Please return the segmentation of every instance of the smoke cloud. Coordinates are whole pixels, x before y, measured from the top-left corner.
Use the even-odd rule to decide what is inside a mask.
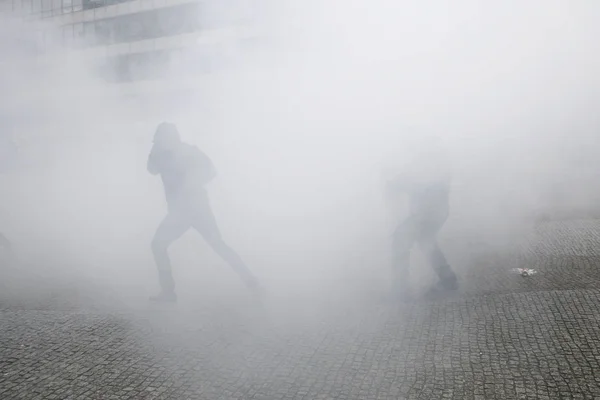
[[[213,159],[220,176],[207,188],[223,235],[278,297],[322,299],[384,290],[389,270],[389,237],[405,211],[402,201],[391,204],[383,198],[383,171],[400,171],[415,162],[453,173],[451,217],[440,238],[453,264],[468,265],[473,251],[514,247],[540,215],[580,217],[596,214],[597,141],[598,57],[594,49],[596,6],[589,2],[540,1],[487,4],[466,0],[444,4],[428,1],[411,4],[382,0],[364,1],[333,1],[271,2],[206,9],[205,22],[232,22],[237,27],[212,44],[203,36],[170,64],[163,80],[108,84],[98,72],[103,61],[89,51],[65,49],[53,34],[45,37],[43,56],[34,24],[7,17],[0,23],[3,131],[10,134],[20,147],[17,166],[2,176],[1,230],[13,241],[24,270],[34,270],[59,282],[62,287],[90,285],[128,300],[144,298],[157,286],[149,242],[166,209],[160,181],[144,171],[155,125],[165,120],[177,123],[185,140],[199,146]],[[195,233],[189,233],[171,248],[176,280],[184,296],[237,296],[243,289],[235,276]],[[51,33],[56,26],[35,23]]]

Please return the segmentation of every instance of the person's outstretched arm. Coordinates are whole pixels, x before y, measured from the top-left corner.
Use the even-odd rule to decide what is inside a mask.
[[[159,172],[159,170],[157,158],[157,153],[155,149],[155,147],[153,147],[149,155],[147,162],[147,169],[149,173],[153,175],[157,175]]]

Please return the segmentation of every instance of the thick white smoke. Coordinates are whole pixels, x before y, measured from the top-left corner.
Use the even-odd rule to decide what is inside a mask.
[[[467,1],[452,2],[332,1],[264,2],[254,11],[252,28],[262,35],[250,45],[237,37],[215,48],[237,62],[230,68],[183,82],[173,75],[167,82],[146,83],[141,96],[125,96],[132,84],[110,87],[94,74],[94,61],[56,45],[44,65],[33,63],[12,38],[29,39],[30,25],[18,23],[2,24],[2,103],[10,116],[21,115],[16,136],[22,144],[24,170],[3,177],[3,228],[24,256],[53,251],[55,268],[73,274],[144,297],[156,283],[148,243],[165,210],[159,181],[147,175],[144,168],[154,126],[164,119],[178,124],[185,139],[202,147],[214,160],[220,176],[208,189],[225,238],[277,292],[329,293],[378,285],[386,274],[390,236],[395,223],[382,197],[382,170],[400,168],[413,159],[437,162],[444,157],[453,175],[452,216],[442,235],[452,261],[466,263],[473,237],[491,247],[516,241],[538,213],[578,209],[585,214],[593,211],[598,195],[593,185],[597,169],[594,108],[598,97],[597,58],[594,48],[596,6],[588,2],[550,1],[486,3]],[[188,235],[171,249],[177,279],[184,292],[233,292],[242,286],[196,235]],[[427,149],[430,142],[445,150],[439,157]],[[190,90],[164,90],[170,84]],[[177,71],[198,68],[182,64]],[[227,9],[215,13],[222,21]]]

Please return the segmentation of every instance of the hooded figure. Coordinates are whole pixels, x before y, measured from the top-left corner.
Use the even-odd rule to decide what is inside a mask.
[[[216,176],[216,170],[210,158],[198,148],[181,141],[177,127],[173,124],[164,122],[157,127],[154,137],[154,144],[148,158],[147,169],[153,175],[160,175],[163,183],[169,212],[158,228],[152,242],[152,250],[158,270],[161,292],[150,299],[156,301],[176,301],[175,287],[168,250],[169,246],[189,229],[193,228],[199,232],[211,247],[242,279],[247,286],[253,289],[258,288],[257,280],[235,251],[223,241],[213,213],[211,209],[205,185]]]
[[[393,287],[394,294],[400,297],[409,297],[409,280],[410,254],[412,248],[416,243],[423,252],[439,278],[437,285],[433,288],[431,292],[452,291],[458,289],[458,278],[448,263],[437,242],[437,235],[447,220],[449,213],[449,202],[451,177],[444,153],[434,141],[428,141],[424,148],[417,152],[413,152],[413,160],[404,167],[402,172],[388,182],[388,195],[394,198],[399,194],[403,194],[408,197],[408,215],[397,227],[393,235],[392,257]]]

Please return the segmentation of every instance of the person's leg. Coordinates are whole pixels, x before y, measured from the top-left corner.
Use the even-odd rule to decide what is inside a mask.
[[[392,254],[392,292],[394,296],[403,297],[409,297],[410,284],[409,280],[410,276],[410,260],[411,250],[415,241],[415,223],[412,218],[408,218],[397,227],[393,235]]]
[[[171,244],[185,233],[191,225],[189,220],[184,216],[175,214],[170,212],[164,219],[159,226],[152,241],[151,246],[155,261],[157,266],[159,277],[159,281],[161,288],[161,294],[152,298],[154,300],[164,300],[175,299],[175,286],[172,274],[170,259],[168,253],[168,249]]]
[[[426,256],[430,264],[440,279],[438,285],[441,289],[450,290],[454,290],[458,288],[458,280],[456,275],[449,264],[444,254],[440,248],[436,237],[444,221],[425,224],[422,235],[419,239],[419,246]]]
[[[245,284],[250,288],[255,289],[259,287],[258,281],[251,271],[234,249],[233,249],[223,240],[214,215],[209,204],[205,203],[198,211],[192,221],[192,227],[198,231],[203,237],[211,248],[237,273]]]
[[[450,290],[454,290],[458,288],[458,282],[457,277],[439,246],[435,238],[430,238],[430,239],[422,241],[419,244],[421,248],[426,255],[429,262],[439,278],[439,283],[442,288]]]

